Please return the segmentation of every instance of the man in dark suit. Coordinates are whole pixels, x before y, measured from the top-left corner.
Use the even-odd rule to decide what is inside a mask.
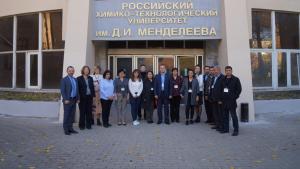
[[[204,99],[205,111],[207,116],[207,120],[206,123],[214,123],[214,121],[212,109],[212,105],[208,98],[208,97],[210,93],[210,89],[211,85],[214,80],[213,73],[213,67],[209,66],[205,66],[204,71],[203,79],[204,83]]]
[[[242,89],[241,84],[239,78],[233,75],[232,72],[232,67],[230,66],[226,66],[225,68],[225,72],[226,76],[222,82],[222,90],[223,92],[222,97],[224,108],[223,131],[220,132],[223,133],[229,133],[229,112],[230,114],[232,119],[234,131],[232,135],[233,136],[237,136],[239,131],[239,127],[237,113],[236,114],[237,103],[236,101],[239,97],[241,93]]]
[[[76,103],[79,103],[79,99],[78,84],[76,78],[73,77],[74,73],[74,67],[70,66],[67,69],[67,73],[68,75],[64,77],[61,81],[60,86],[61,94],[63,99],[62,100],[64,108],[64,113],[63,126],[65,135],[70,135],[71,133],[75,134],[79,133],[73,129],[73,124],[75,116],[76,107]]]
[[[170,78],[166,71],[166,69],[165,65],[160,65],[159,70],[160,73],[155,76],[154,93],[158,103],[157,106],[158,120],[157,124],[161,124],[162,122],[162,108],[164,108],[164,120],[165,124],[170,124],[169,117],[169,106],[170,88]]]
[[[214,66],[214,79],[212,82],[210,89],[210,99],[212,103],[213,113],[213,114],[215,121],[215,126],[211,128],[220,131],[224,130],[223,129],[223,122],[222,124],[223,116],[223,111],[222,92],[222,82],[224,79],[224,75],[221,73],[220,68],[219,66]]]

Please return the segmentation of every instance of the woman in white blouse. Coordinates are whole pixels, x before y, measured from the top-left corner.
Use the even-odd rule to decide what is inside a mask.
[[[129,88],[130,96],[131,112],[133,121],[133,125],[135,125],[135,126],[140,124],[137,119],[138,111],[139,106],[140,108],[141,100],[141,94],[143,90],[143,82],[141,78],[141,74],[139,70],[137,69],[135,69],[132,73],[131,79],[129,81]]]

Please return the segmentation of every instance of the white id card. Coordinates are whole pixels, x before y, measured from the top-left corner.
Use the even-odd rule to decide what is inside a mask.
[[[125,91],[125,88],[121,88],[121,91]]]
[[[224,88],[224,92],[227,93],[229,92],[229,89],[228,88]]]
[[[212,88],[213,90],[214,86],[213,84],[211,88]]]
[[[178,85],[174,85],[174,88],[177,89],[178,87]]]
[[[192,93],[192,89],[189,89],[188,92],[191,93]]]
[[[149,89],[152,91],[155,89],[153,88]]]

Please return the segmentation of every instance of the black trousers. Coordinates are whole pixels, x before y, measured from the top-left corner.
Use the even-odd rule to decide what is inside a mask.
[[[223,123],[224,131],[229,131],[229,112],[232,119],[234,131],[237,132],[239,131],[238,116],[237,118],[236,108],[234,107],[230,107],[226,108],[226,105],[224,109],[224,114]]]
[[[218,104],[218,102],[213,102],[212,104],[213,110],[213,114],[216,125],[217,128],[221,130],[223,129],[223,106],[222,104]]]
[[[91,128],[92,111],[93,101],[93,97],[91,96],[86,96],[85,98],[81,98],[80,100],[79,107],[80,112],[79,123],[79,128]]]
[[[180,104],[181,96],[173,96],[171,100],[170,109],[171,121],[174,122],[174,121],[179,122],[180,116]]]
[[[109,119],[111,107],[113,101],[111,100],[107,100],[101,99],[102,111],[102,118],[103,124],[104,126],[108,126],[109,122]]]
[[[169,122],[169,100],[168,96],[165,96],[164,92],[160,92],[162,93],[158,96],[157,114],[158,112],[158,121],[159,123],[162,122],[163,117],[162,116],[162,109],[164,109],[164,122],[167,123]]]
[[[214,118],[212,110],[212,102],[208,101],[210,100],[205,100],[204,102],[205,106],[205,110],[207,117],[207,121],[211,123],[214,122]]]
[[[139,108],[141,107],[141,97],[134,98],[132,97],[130,98],[131,100],[130,99],[131,107],[131,113],[133,121],[136,121],[137,120]]]
[[[154,103],[154,96],[152,96],[148,98],[144,103],[144,110],[146,117],[146,118],[148,122],[152,122],[153,120]]]
[[[188,103],[186,106],[185,112],[186,114],[186,120],[193,120],[194,114],[194,105],[192,105]]]
[[[76,100],[72,99],[69,104],[65,104],[63,103],[64,112],[63,127],[64,131],[69,132],[67,131],[72,131],[73,129],[73,124],[75,116],[76,106]]]

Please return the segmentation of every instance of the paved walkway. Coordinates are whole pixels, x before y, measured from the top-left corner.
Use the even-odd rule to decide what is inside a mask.
[[[257,117],[257,122],[248,124],[246,123],[241,124],[240,135],[237,137],[233,137],[229,134],[220,134],[210,129],[210,126],[203,123],[185,126],[183,122],[179,124],[164,125],[148,124],[144,122],[138,127],[130,125],[123,127],[116,126],[115,120],[112,120],[113,127],[108,129],[101,127],[95,127],[91,130],[79,131],[78,135],[64,136],[61,124],[57,124],[57,119],[33,118],[0,117],[0,169],[15,169],[19,168],[34,169],[71,169],[75,168],[82,169],[99,169],[103,168],[120,169],[130,168],[143,169],[295,169],[300,167],[300,114],[266,113]]]

